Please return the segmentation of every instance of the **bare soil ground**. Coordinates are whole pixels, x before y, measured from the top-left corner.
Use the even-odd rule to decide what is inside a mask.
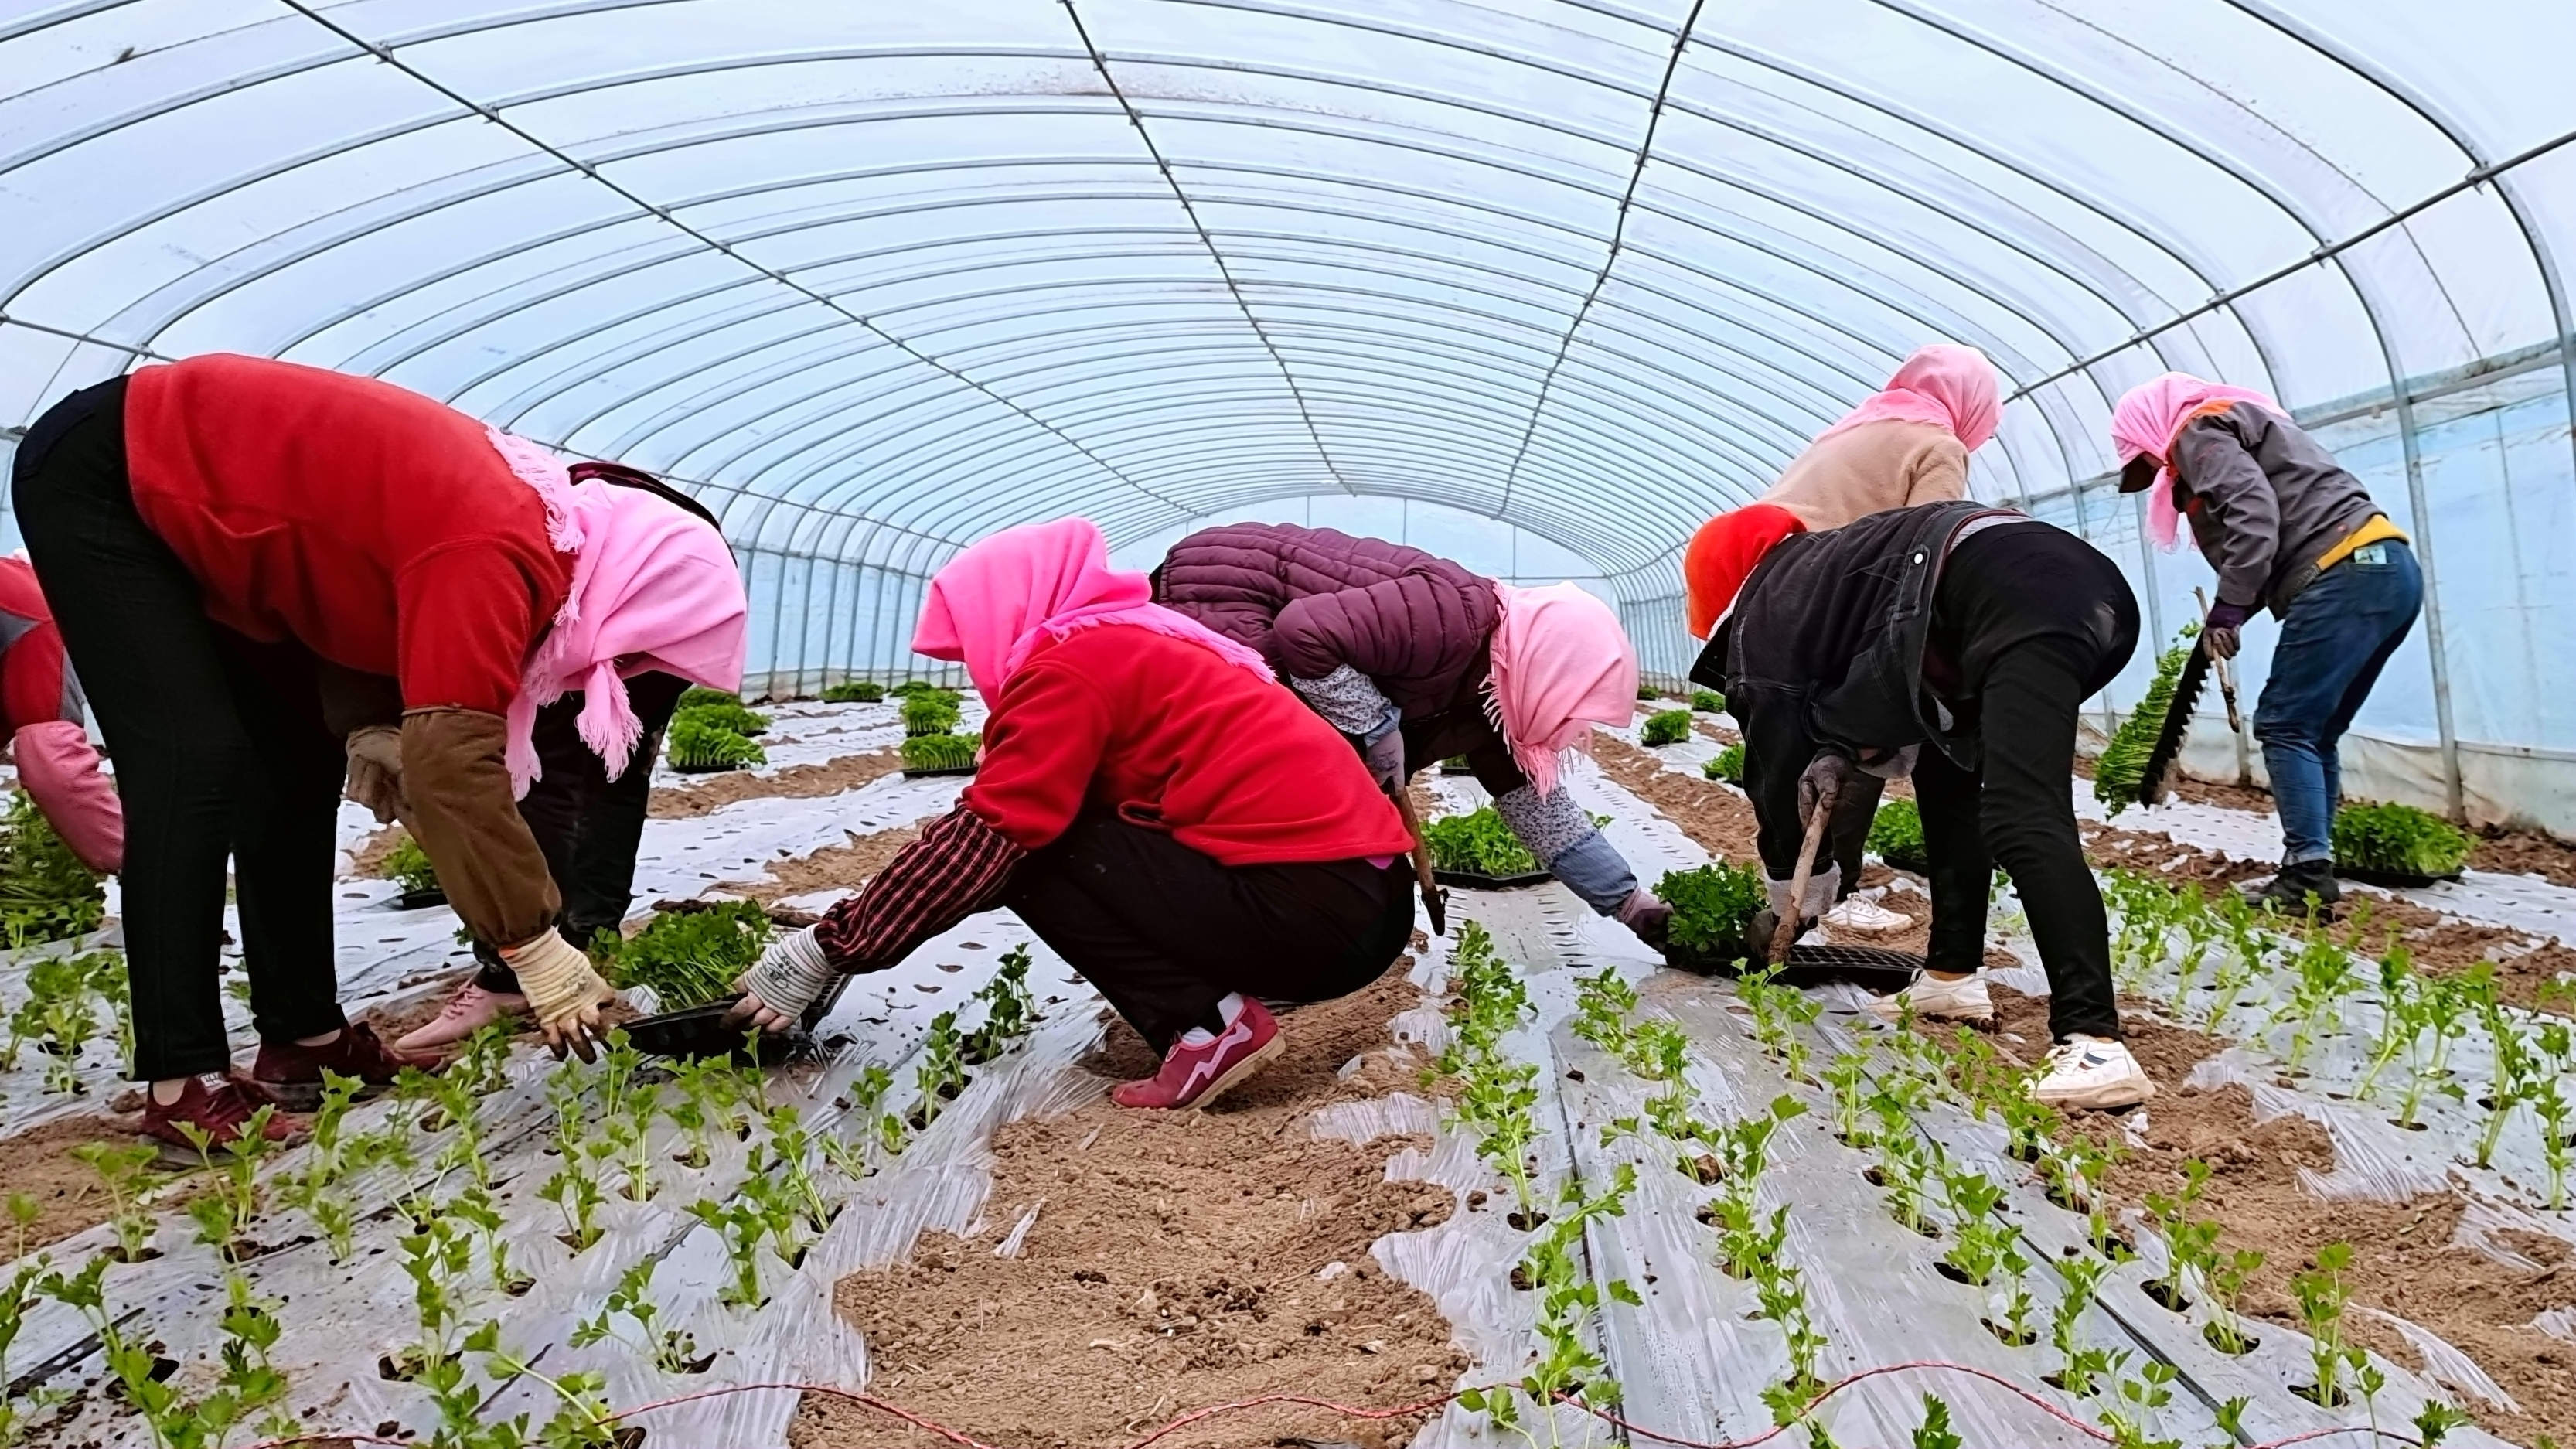
[[[800,857],[769,862],[762,880],[724,882],[717,888],[770,904],[782,899],[832,889],[858,890],[897,854],[918,838],[918,829],[907,826],[867,833],[845,832],[847,842]]]
[[[846,1277],[835,1290],[838,1312],[868,1333],[873,1392],[984,1442],[1024,1446],[1120,1445],[1191,1409],[1284,1390],[1354,1405],[1394,1406],[1438,1395],[1468,1367],[1437,1307],[1419,1291],[1387,1278],[1369,1253],[1377,1237],[1445,1222],[1455,1202],[1444,1188],[1382,1180],[1397,1139],[1358,1146],[1313,1138],[1312,1113],[1351,1091],[1336,1073],[1351,1057],[1388,1048],[1387,1021],[1420,1000],[1400,964],[1375,986],[1343,1001],[1302,1008],[1282,1018],[1287,1051],[1258,1077],[1205,1113],[1121,1110],[1104,1099],[1062,1117],[1016,1124],[996,1133],[989,1221],[1007,1229],[1032,1205],[1039,1210],[1018,1257],[998,1257],[990,1240],[927,1239],[907,1262]],[[1312,1409],[1281,1405],[1213,1419],[1161,1442],[1177,1446],[1343,1443],[1402,1446],[1421,1427],[1419,1417],[1364,1423]],[[930,1437],[851,1406],[809,1400],[789,1431],[792,1446],[931,1444]],[[1151,1053],[1120,1024],[1088,1067],[1112,1081],[1151,1071]]]
[[[903,767],[897,750],[880,750],[835,758],[822,763],[792,766],[764,776],[744,771],[720,773],[689,786],[657,788],[652,792],[647,813],[654,818],[698,818],[738,801],[763,798],[809,798],[829,796],[854,790]]]
[[[407,830],[399,823],[379,827],[351,853],[354,876],[362,878],[377,878],[382,876],[384,859],[407,837]]]
[[[0,1184],[8,1195],[23,1194],[37,1204],[38,1216],[22,1237],[9,1236],[13,1257],[41,1249],[109,1220],[114,1205],[94,1169],[71,1154],[75,1149],[97,1141],[120,1147],[135,1141],[140,1117],[103,1112],[53,1121],[0,1141]]]

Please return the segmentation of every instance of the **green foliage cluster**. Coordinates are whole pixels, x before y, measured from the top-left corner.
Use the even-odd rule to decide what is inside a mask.
[[[2406,804],[2349,804],[2338,811],[2330,829],[2335,861],[2340,866],[2433,877],[2456,874],[2465,864],[2475,842],[2469,834],[2437,816]]]
[[[888,693],[899,698],[908,698],[927,692],[954,693],[926,680],[913,679],[900,682],[890,687]]]
[[[380,877],[396,882],[407,895],[439,891],[440,885],[434,865],[424,848],[407,832],[384,857],[379,867]]]
[[[1706,689],[1693,690],[1690,700],[1690,709],[1695,712],[1706,713],[1722,713],[1727,709],[1726,698],[1719,692]]]
[[[1641,683],[1638,688],[1637,699],[1641,702],[1651,702],[1659,697],[1657,690],[1651,685]]]
[[[899,710],[906,736],[936,735],[952,732],[960,721],[961,697],[951,690],[925,689],[908,695]]]
[[[713,705],[741,706],[742,702],[738,694],[700,686],[692,686],[682,694],[675,707],[675,712]]]
[[[1893,868],[1920,873],[1926,873],[1929,867],[1919,809],[1914,800],[1888,800],[1878,809],[1866,838],[1866,848]]]
[[[674,723],[684,719],[693,720],[746,737],[756,736],[766,731],[771,723],[770,717],[753,710],[736,700],[723,699],[682,706],[674,713]]]
[[[1467,814],[1446,816],[1424,823],[1422,834],[1437,868],[1505,878],[1538,871],[1542,866],[1516,836],[1493,807],[1487,806]]]
[[[737,732],[698,718],[683,715],[675,717],[666,737],[666,757],[674,769],[698,772],[737,769],[765,763],[766,757],[761,747]]]
[[[1759,869],[1718,860],[1694,870],[1669,872],[1655,886],[1655,894],[1673,908],[1669,939],[1675,945],[1698,955],[1715,956],[1740,949],[1753,916],[1766,905],[1767,896]]]
[[[1703,764],[1702,771],[1704,777],[1742,788],[1745,776],[1745,750],[1741,742],[1725,746],[1716,757]]]
[[[104,879],[81,862],[25,793],[14,793],[4,818],[0,818],[0,934],[12,949],[77,936],[97,928],[105,915]]]
[[[651,989],[663,1011],[683,1010],[734,995],[736,979],[755,961],[770,936],[771,924],[762,906],[753,901],[728,901],[705,910],[661,912],[633,939],[620,939],[604,933],[592,951],[612,983],[622,988],[639,986]]]
[[[950,733],[907,736],[901,743],[899,752],[907,770],[963,769],[976,763],[982,736]]]
[[[1640,729],[1639,739],[1642,745],[1657,746],[1678,743],[1688,739],[1691,733],[1691,712],[1685,708],[1661,711],[1649,716]]]
[[[2113,817],[2138,800],[2146,766],[2170,711],[2181,672],[2194,651],[2199,625],[2193,622],[2182,627],[2176,644],[2159,655],[2154,679],[2142,700],[2113,734],[2095,764],[2094,793]]]
[[[885,687],[873,680],[845,680],[825,687],[821,695],[822,701],[836,703],[859,702],[873,703],[882,701],[886,694]]]

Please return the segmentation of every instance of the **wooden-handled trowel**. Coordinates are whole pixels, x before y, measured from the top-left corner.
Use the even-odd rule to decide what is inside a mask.
[[[1411,856],[1419,888],[1433,934],[1445,936],[1445,893],[1435,882],[1429,849],[1424,840],[1420,821],[1407,788],[1399,788],[1393,795],[1396,806],[1412,840]]]

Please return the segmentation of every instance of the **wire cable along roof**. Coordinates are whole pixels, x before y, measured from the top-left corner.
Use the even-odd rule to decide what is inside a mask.
[[[2166,632],[2189,606],[2186,568],[2141,553],[2129,504],[2106,490],[2109,400],[2166,367],[2267,388],[2331,440],[2437,562],[2416,687],[2364,727],[2459,748],[2576,749],[2576,709],[2540,683],[2576,632],[2556,606],[2576,548],[2568,258],[2576,249],[2576,106],[2556,69],[2576,48],[2576,7],[2553,3],[2221,0],[1766,0],[1722,6],[1613,0],[946,0],[937,6],[716,0],[69,0],[0,14],[0,423],[22,426],[61,393],[151,358],[235,349],[386,377],[546,443],[668,474],[716,507],[767,599],[772,667],[899,663],[909,592],[956,547],[1008,523],[1082,512],[1122,544],[1301,498],[1393,497],[1501,520],[1589,561],[1660,672],[1682,667],[1673,554],[1699,520],[1748,497],[1915,345],[1947,338],[1984,348],[2007,379],[2002,431],[1975,459],[1976,490],[2080,527],[2128,565]]]

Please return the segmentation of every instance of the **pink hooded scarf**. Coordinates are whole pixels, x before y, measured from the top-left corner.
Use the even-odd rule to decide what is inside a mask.
[[[1871,421],[1900,420],[1930,423],[1950,431],[1972,453],[1992,437],[1999,423],[1999,400],[1994,368],[1983,353],[1972,347],[1943,343],[1919,348],[1899,367],[1886,386],[1819,435],[1816,442]]]
[[[507,716],[507,762],[516,795],[523,797],[542,772],[532,737],[537,711],[576,689],[585,696],[576,727],[582,739],[603,761],[611,780],[623,775],[644,732],[624,679],[656,670],[727,692],[739,688],[747,649],[747,599],[738,570],[723,537],[703,520],[649,491],[591,480],[573,484],[564,464],[535,443],[492,429],[491,442],[517,475],[544,498],[552,543],[575,559],[572,583],[552,625],[534,646]]]
[[[2266,393],[2203,379],[2179,372],[2168,372],[2126,391],[2115,406],[2110,428],[2120,463],[2124,466],[2142,455],[2154,458],[2161,465],[2149,492],[2149,528],[2159,548],[2170,551],[2179,545],[2179,515],[2173,497],[2170,449],[2173,439],[2194,414],[2210,404],[2251,403],[2285,417],[2280,405]]]
[[[1633,718],[1639,674],[1636,654],[1609,606],[1570,582],[1532,590],[1497,584],[1503,611],[1491,642],[1485,708],[1533,789],[1543,796],[1557,788],[1562,760],[1569,751],[1589,753],[1593,725],[1622,726]]]
[[[1009,529],[975,542],[950,560],[931,580],[911,648],[920,655],[963,664],[988,708],[997,705],[1006,684],[1044,640],[1061,640],[1077,630],[1108,625],[1137,626],[1202,646],[1273,685],[1277,678],[1258,651],[1217,634],[1182,615],[1150,602],[1150,582],[1144,573],[1111,570],[1104,536],[1088,519],[1068,518]]]

